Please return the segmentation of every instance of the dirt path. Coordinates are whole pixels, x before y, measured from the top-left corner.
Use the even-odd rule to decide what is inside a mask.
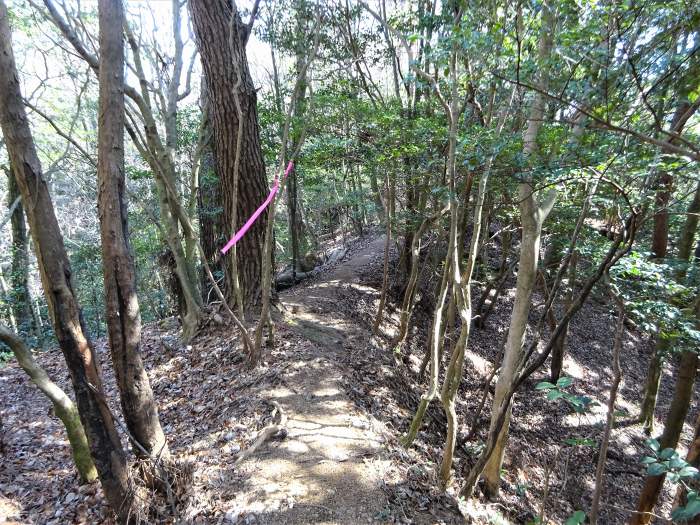
[[[277,321],[300,334],[310,343],[306,349],[294,353],[281,383],[264,392],[270,399],[278,402],[288,419],[286,439],[269,443],[240,465],[240,473],[245,480],[233,507],[225,516],[228,522],[278,524],[352,524],[373,522],[386,508],[386,498],[381,488],[382,472],[388,462],[382,458],[382,437],[373,429],[371,420],[360,413],[344,392],[342,385],[342,353],[369,339],[369,335],[344,312],[337,292],[340,286],[348,285],[361,288],[358,271],[383,249],[384,239],[380,236],[312,285],[286,291],[280,298],[286,313]]]

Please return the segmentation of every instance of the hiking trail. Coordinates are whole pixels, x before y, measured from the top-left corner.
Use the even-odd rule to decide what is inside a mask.
[[[382,470],[389,461],[381,458],[383,438],[374,429],[374,423],[358,410],[344,391],[341,381],[343,376],[342,353],[367,342],[372,335],[344,312],[337,293],[341,286],[347,285],[373,292],[360,284],[359,270],[370,262],[372,257],[383,250],[384,237],[380,236],[311,284],[294,287],[281,294],[282,313],[276,323],[285,325],[312,343],[305,350],[291,354],[282,382],[263,391],[271,400],[278,403],[286,416],[287,437],[269,442],[238,465],[246,487],[239,492],[232,510],[227,513],[228,521],[243,523],[313,523],[324,524],[373,522],[386,506],[386,497],[381,488]]]

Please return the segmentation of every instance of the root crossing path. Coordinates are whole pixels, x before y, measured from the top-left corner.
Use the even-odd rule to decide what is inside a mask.
[[[284,440],[270,442],[240,464],[246,487],[238,495],[235,507],[227,516],[231,522],[277,524],[355,524],[376,522],[387,507],[386,497],[381,487],[382,473],[389,461],[383,458],[383,440],[374,422],[358,410],[346,394],[342,383],[344,355],[352,351],[359,351],[370,342],[370,334],[348,315],[352,305],[343,304],[338,292],[343,286],[353,286],[376,296],[376,290],[360,285],[359,270],[383,251],[384,237],[379,237],[310,285],[292,288],[280,296],[284,311],[276,323],[300,335],[308,344],[289,352],[289,362],[281,382],[266,392],[270,400],[278,403],[287,418],[287,436]]]

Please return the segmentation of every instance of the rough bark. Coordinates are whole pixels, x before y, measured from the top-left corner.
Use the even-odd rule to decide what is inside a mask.
[[[199,225],[199,237],[201,247],[213,273],[219,281],[221,290],[225,290],[225,285],[223,281],[223,270],[222,261],[219,255],[219,249],[225,242],[226,233],[223,223],[223,210],[220,179],[216,169],[216,163],[213,149],[211,123],[208,113],[208,96],[206,80],[203,76],[201,82],[200,106],[203,117],[202,127],[203,143],[197,185],[197,214]],[[206,273],[202,268],[200,278],[203,304],[208,303],[211,299],[211,285],[208,281]]]
[[[47,185],[44,180],[22,100],[11,42],[8,14],[4,1],[0,0],[0,122],[27,214],[47,303],[57,339],[69,369],[80,416],[107,501],[123,522],[132,504],[123,450],[110,413],[102,393],[102,383],[95,353],[86,333],[79,305],[72,286],[70,265]]]
[[[98,202],[105,294],[106,317],[112,361],[119,390],[124,418],[134,444],[133,449],[137,456],[168,457],[168,448],[159,420],[157,407],[141,356],[141,321],[139,304],[136,289],[135,268],[130,246],[125,195],[124,156],[124,48],[122,34],[124,15],[122,1],[100,0],[98,4],[100,33],[99,106],[98,141]]]
[[[91,457],[87,439],[79,417],[78,411],[74,404],[64,391],[49,378],[45,371],[35,360],[31,351],[20,338],[2,326],[0,326],[0,340],[10,348],[15,356],[20,366],[27,374],[40,391],[51,401],[56,415],[62,422],[65,428],[75,464],[82,483],[91,483],[97,479],[97,472]]]
[[[188,341],[196,332],[201,316],[201,301],[197,285],[195,266],[196,249],[196,234],[176,188],[177,180],[174,152],[177,139],[177,102],[189,92],[188,86],[184,94],[179,92],[182,69],[182,55],[183,45],[180,33],[181,18],[180,13],[181,3],[177,0],[173,0],[173,34],[175,53],[173,59],[173,68],[167,72],[168,81],[163,83],[165,87],[156,93],[164,114],[165,141],[161,138],[150,95],[156,82],[148,82],[142,62],[140,45],[127,23],[124,28],[132,53],[134,74],[138,77],[140,91],[126,84],[125,93],[135,103],[142,122],[138,123],[132,113],[126,127],[134,144],[153,172],[160,205],[160,219],[163,226],[163,234],[176,262],[174,277],[179,280],[184,300],[182,304],[184,309],[180,311],[183,328],[183,338]],[[99,69],[99,58],[91,53],[70,24],[60,16],[51,0],[43,0],[52,20],[77,53],[81,56],[96,74]]]
[[[223,224],[227,228],[246,220],[265,198],[267,192],[265,170],[260,143],[256,92],[249,70],[245,47],[248,36],[248,28],[242,22],[238,13],[234,13],[230,3],[224,0],[189,0],[189,6],[208,90],[208,112],[212,127],[213,139],[212,143],[223,196]],[[237,245],[237,262],[238,278],[246,308],[260,301],[261,269],[265,228],[268,216],[266,211]],[[233,89],[237,89],[244,122],[239,163],[239,174],[234,167],[239,118]],[[231,283],[236,276],[231,264],[225,264],[226,283]],[[239,177],[237,201],[237,209],[233,207],[232,196],[235,179]],[[232,286],[226,286],[228,297],[234,300]],[[229,26],[235,33],[229,46]],[[238,76],[235,71],[240,72],[240,83]],[[229,24],[232,15],[235,19]]]

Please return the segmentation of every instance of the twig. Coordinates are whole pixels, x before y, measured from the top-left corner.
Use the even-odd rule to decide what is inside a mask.
[[[278,422],[268,425],[257,434],[255,440],[251,446],[245,450],[240,452],[235,460],[234,465],[237,465],[249,457],[267,441],[277,435],[282,435],[283,438],[286,431],[287,417],[281,407],[276,401],[271,401],[274,408],[272,413],[273,417],[278,416]]]

